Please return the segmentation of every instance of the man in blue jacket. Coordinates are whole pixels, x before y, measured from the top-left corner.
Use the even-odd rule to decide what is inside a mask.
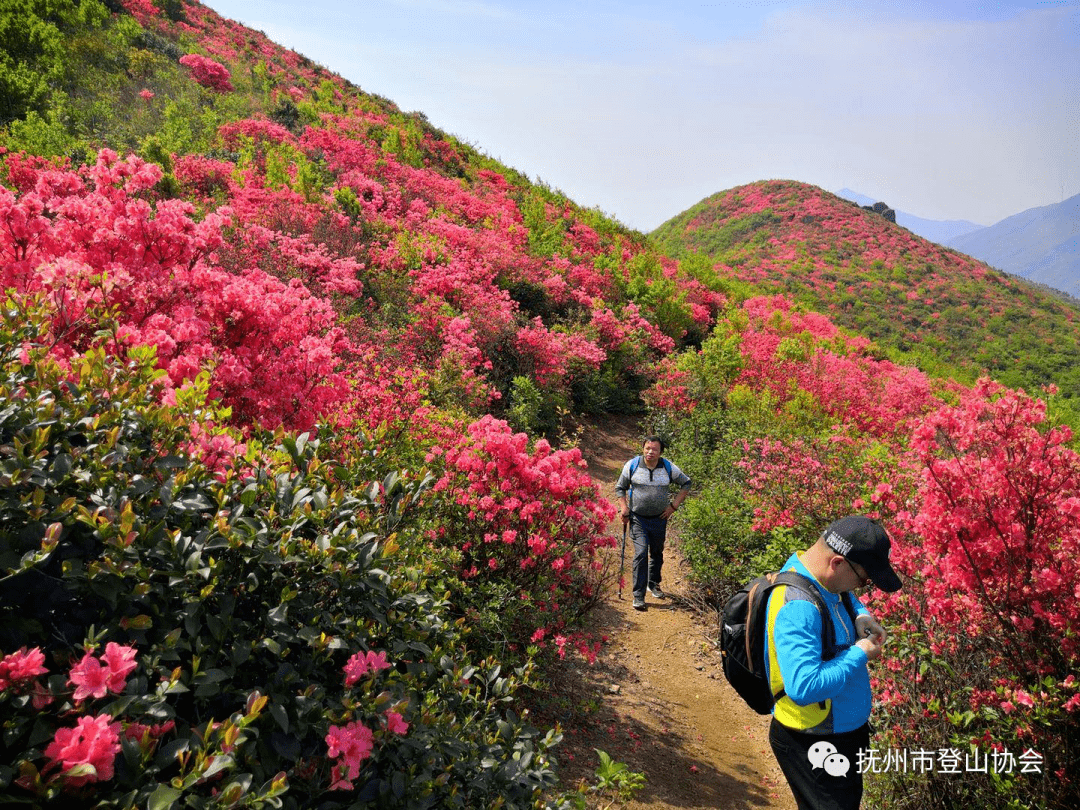
[[[691,488],[691,479],[674,464],[662,457],[664,443],[659,436],[651,435],[644,440],[642,454],[626,463],[615,486],[616,495],[622,499],[622,516],[624,523],[629,523],[634,548],[633,569],[633,608],[644,611],[646,586],[653,597],[662,598],[664,594],[660,587],[667,522],[686,498]],[[673,485],[680,487],[673,500],[670,491]]]
[[[829,808],[855,810],[861,803],[863,780],[858,767],[858,751],[869,749],[869,720],[872,702],[868,662],[880,658],[886,632],[854,595],[842,596],[871,582],[888,593],[901,589],[901,583],[889,561],[890,540],[882,525],[865,516],[848,516],[832,523],[811,548],[790,558],[781,570],[794,570],[809,578],[828,609],[832,628],[831,639],[823,645],[823,616],[815,604],[797,588],[781,584],[769,596],[765,644],[767,672],[776,701],[769,733],[771,746],[794,794],[800,810]]]

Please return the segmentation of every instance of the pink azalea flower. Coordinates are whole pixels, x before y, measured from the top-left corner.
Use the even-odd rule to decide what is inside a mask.
[[[135,659],[137,652],[134,647],[119,645],[110,641],[106,646],[105,653],[102,659],[105,663],[109,672],[107,685],[110,690],[116,692],[122,692],[126,684],[127,677],[137,666]]]
[[[111,717],[103,714],[95,717],[83,716],[79,718],[76,727],[58,729],[53,740],[45,750],[45,756],[51,760],[45,769],[61,768],[62,774],[80,765],[89,765],[94,769],[94,773],[70,777],[65,780],[65,787],[77,787],[90,782],[107,781],[113,779],[115,755],[122,749],[119,740],[120,722],[111,722]]]
[[[407,733],[409,727],[409,723],[403,720],[402,715],[396,712],[390,711],[386,711],[386,726],[388,731],[398,734],[403,734]]]
[[[91,653],[87,652],[77,665],[73,666],[69,674],[69,684],[75,685],[74,699],[79,702],[90,697],[101,698],[107,694],[107,687],[106,683],[108,672]]]
[[[358,721],[354,721],[344,726],[331,726],[325,740],[328,747],[328,755],[332,758],[340,757],[342,762],[335,764],[332,769],[332,780],[331,789],[352,789],[351,780],[356,778],[359,774],[361,763],[370,756],[373,749],[373,736],[371,730]]]
[[[47,673],[48,669],[43,666],[45,656],[40,649],[36,647],[28,651],[25,647],[0,659],[0,691]]]
[[[134,659],[137,651],[132,647],[119,645],[113,642],[109,642],[101,659],[97,659],[89,652],[71,669],[68,682],[76,686],[74,697],[75,701],[82,701],[89,697],[102,698],[110,691],[117,693],[122,692],[125,687],[127,675],[138,666]]]
[[[347,687],[353,685],[370,672],[375,672],[390,668],[391,664],[388,662],[385,651],[374,652],[368,651],[364,653],[356,653],[349,659],[344,668],[346,676],[345,683]]]

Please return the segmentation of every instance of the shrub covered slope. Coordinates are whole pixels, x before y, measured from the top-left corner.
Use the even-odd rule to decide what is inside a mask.
[[[763,292],[782,293],[873,341],[891,356],[935,374],[957,376],[969,381],[984,373],[1008,385],[1034,392],[1055,383],[1066,403],[1080,396],[1080,333],[1076,303],[924,239],[874,213],[813,186],[784,180],[756,183],[715,194],[660,226],[652,235],[659,246],[675,258],[701,254],[721,275],[736,278]]]

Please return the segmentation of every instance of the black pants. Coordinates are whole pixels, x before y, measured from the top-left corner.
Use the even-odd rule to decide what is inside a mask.
[[[770,726],[769,735],[771,747],[795,797],[799,810],[858,810],[863,792],[863,779],[858,767],[858,751],[869,749],[869,724],[852,731],[838,734],[822,735],[809,734],[789,729],[773,719]],[[830,744],[836,748],[835,759],[822,762],[824,746]],[[839,757],[846,758],[848,766],[844,775],[835,775],[845,770]],[[814,762],[822,763],[821,767],[814,766]]]

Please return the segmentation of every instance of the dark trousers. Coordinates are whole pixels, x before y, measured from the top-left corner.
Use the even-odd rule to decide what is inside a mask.
[[[667,520],[657,517],[644,517],[633,513],[630,520],[630,531],[634,548],[633,571],[633,592],[635,596],[644,596],[647,586],[660,584]]]
[[[768,731],[771,747],[795,797],[799,810],[858,810],[863,792],[863,778],[858,769],[859,760],[858,751],[869,749],[869,724],[852,731],[838,734],[824,735],[807,734],[789,729],[773,719]],[[815,767],[811,759],[821,762],[821,747],[812,752],[810,748],[820,744],[830,744],[836,748],[836,755],[845,757],[849,766],[845,775],[834,775],[838,770],[842,770],[842,762],[826,762],[824,767]]]

